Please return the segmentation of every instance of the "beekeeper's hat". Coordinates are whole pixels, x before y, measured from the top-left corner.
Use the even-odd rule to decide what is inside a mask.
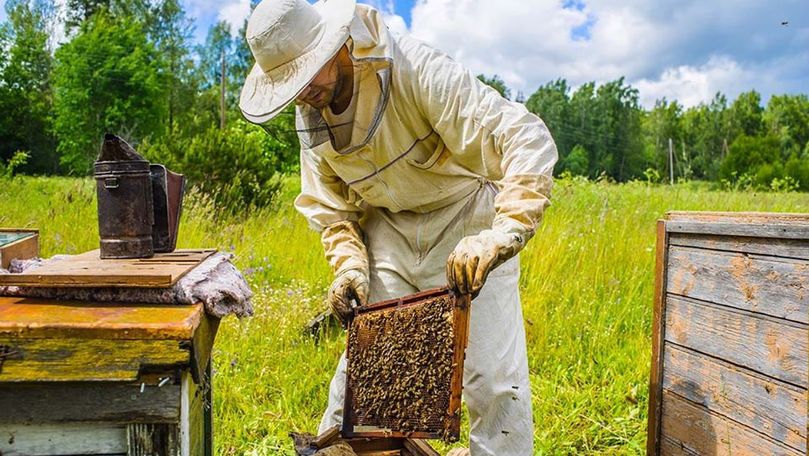
[[[247,121],[260,124],[270,120],[298,96],[314,78],[320,70],[339,50],[349,37],[349,26],[354,16],[356,0],[321,0],[313,5],[304,0],[263,0],[255,9],[247,23],[246,38],[256,63],[245,80],[240,99],[240,108]]]

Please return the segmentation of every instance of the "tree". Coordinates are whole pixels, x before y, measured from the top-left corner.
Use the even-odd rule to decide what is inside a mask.
[[[489,78],[482,74],[477,75],[477,77],[481,81],[495,89],[500,95],[509,100],[511,96],[511,91],[506,85],[504,81],[496,74],[490,78]]]
[[[545,123],[555,140],[561,164],[574,147],[579,142],[570,128],[570,88],[564,79],[557,79],[538,88],[528,99],[525,103],[526,108],[531,112],[539,116]],[[586,170],[582,175],[588,175]]]
[[[682,121],[682,106],[676,101],[669,102],[664,98],[655,102],[654,108],[643,116],[642,123],[646,154],[651,160],[652,167],[662,175],[669,171],[670,164],[669,141],[679,146],[683,140]],[[682,169],[676,172],[676,176],[682,176],[684,173]]]
[[[28,151],[30,155],[26,172],[54,172],[56,163],[54,150],[54,139],[50,133],[49,117],[52,109],[52,94],[50,74],[53,62],[48,42],[50,25],[55,9],[51,0],[8,0],[5,5],[9,23],[0,32],[0,47],[6,54],[0,67],[0,111],[4,114],[0,118],[0,161],[8,160],[16,151]]]
[[[780,143],[779,138],[771,135],[765,136],[756,136],[740,135],[731,145],[727,156],[722,163],[721,170],[721,175],[724,179],[731,180],[744,175],[754,176],[755,183],[762,186],[769,186],[773,178],[783,178],[783,164],[781,158]]]
[[[693,177],[700,179],[716,180],[719,175],[719,169],[727,151],[728,145],[734,141],[737,130],[732,127],[731,113],[727,106],[727,98],[718,92],[709,104],[702,103],[695,107],[690,108],[682,115],[682,121],[684,141],[688,156],[692,163]]]
[[[804,94],[792,96],[790,95],[772,96],[763,115],[767,132],[781,138],[783,150],[787,153],[799,155],[802,150],[809,142],[809,97]]]
[[[741,93],[730,107],[733,126],[740,134],[751,136],[757,136],[763,132],[763,109],[761,105],[761,97],[759,93],[754,90]]]
[[[155,45],[157,52],[163,62],[166,80],[166,108],[167,112],[166,127],[169,133],[173,132],[176,124],[176,119],[192,112],[197,86],[193,75],[194,63],[189,54],[189,45],[193,26],[190,20],[186,17],[184,9],[178,0],[163,0],[154,6],[150,13],[149,30],[150,39]]]
[[[582,146],[577,144],[561,163],[560,171],[568,171],[574,175],[579,175],[586,176],[589,171],[588,155],[586,150]]]
[[[54,125],[59,141],[60,162],[73,174],[86,174],[97,152],[103,132],[115,132],[134,144],[148,136],[162,134],[166,112],[165,77],[161,74],[160,61],[140,22],[131,18],[113,17],[102,9],[82,24],[78,34],[69,42],[56,51]]]

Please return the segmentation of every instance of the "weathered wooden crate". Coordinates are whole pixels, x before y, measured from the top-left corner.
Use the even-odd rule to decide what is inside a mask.
[[[38,230],[34,229],[22,229],[0,228],[0,268],[8,269],[12,259],[29,259],[38,256],[39,252],[39,241]]]
[[[202,305],[121,305],[56,301],[40,299],[0,297],[0,451],[1,455],[117,455],[136,456],[157,455],[176,456],[212,454],[210,364],[210,355],[219,320],[206,315]]]
[[[809,214],[717,213],[677,213],[669,213],[658,225],[655,299],[647,451],[651,455],[807,455],[807,388],[809,381],[809,330]]]

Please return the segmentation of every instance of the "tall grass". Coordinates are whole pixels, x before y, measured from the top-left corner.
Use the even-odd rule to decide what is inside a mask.
[[[655,223],[667,210],[705,210],[809,212],[808,194],[714,192],[701,185],[651,186],[635,183],[621,185],[565,180],[559,182],[542,228],[522,255],[521,287],[529,350],[537,454],[642,454],[645,440],[651,325]],[[303,325],[323,307],[323,296],[330,279],[317,236],[290,205],[299,185],[296,179],[288,179],[279,209],[257,211],[223,221],[206,198],[191,194],[182,219],[179,247],[214,247],[235,252],[237,265],[245,272],[256,294],[254,318],[224,320],[215,346],[214,407],[216,453],[222,455],[264,455],[293,454],[287,433],[296,429],[314,432],[327,399],[328,383],[345,339],[340,329],[330,328],[316,340],[304,334]],[[0,226],[38,227],[41,231],[43,257],[58,253],[76,253],[98,246],[93,182],[83,179],[18,177],[0,184]],[[436,443],[443,451],[449,447]]]

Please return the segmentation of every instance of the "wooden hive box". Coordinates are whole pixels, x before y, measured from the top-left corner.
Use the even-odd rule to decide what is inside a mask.
[[[0,297],[0,452],[3,456],[108,455],[144,456],[191,456],[212,454],[210,360],[212,347],[219,320],[206,315],[202,305],[145,305],[106,304],[23,298]]]
[[[647,454],[654,455],[807,455],[807,389],[809,377],[808,345],[809,301],[809,214],[719,213],[689,213],[675,212],[658,223],[652,366],[651,371]]]
[[[34,229],[22,229],[0,228],[0,268],[8,269],[12,259],[30,259],[39,255],[39,239],[38,230]]]

